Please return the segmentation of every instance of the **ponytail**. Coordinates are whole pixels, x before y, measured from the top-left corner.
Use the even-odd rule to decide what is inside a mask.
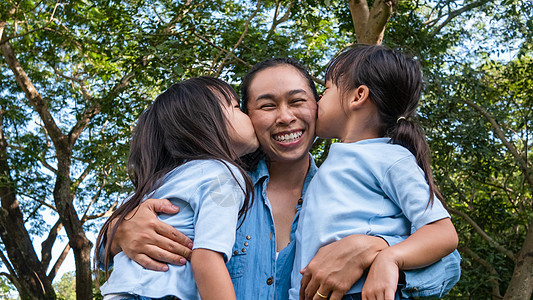
[[[430,194],[428,206],[429,208],[433,203],[435,195],[441,202],[444,202],[443,196],[437,188],[434,182],[431,166],[431,160],[430,149],[426,139],[425,133],[422,127],[420,126],[416,117],[405,117],[401,116],[396,120],[396,124],[393,124],[385,135],[391,138],[391,142],[394,144],[398,144],[408,149],[415,157],[418,165],[423,171],[426,176],[426,180],[429,186],[429,192]]]
[[[378,108],[380,120],[382,124],[380,135],[390,137],[392,143],[401,145],[407,148],[416,158],[417,163],[426,176],[430,194],[428,206],[432,205],[435,195],[440,201],[444,201],[434,182],[431,168],[430,151],[424,131],[418,123],[416,111],[422,93],[422,78],[421,67],[417,61],[401,53],[382,46],[370,45],[357,45],[347,49],[332,60],[326,70],[325,81],[331,81],[343,91],[351,91],[362,85],[368,86],[369,92],[369,97]]]

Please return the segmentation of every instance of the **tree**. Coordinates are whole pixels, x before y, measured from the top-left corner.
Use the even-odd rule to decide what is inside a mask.
[[[1,102],[0,153],[0,168],[2,172],[0,195],[2,202],[0,234],[8,256],[2,255],[3,262],[9,271],[9,278],[17,288],[22,299],[54,299],[55,295],[51,282],[70,248],[73,250],[76,264],[76,295],[82,299],[92,299],[90,253],[92,244],[85,234],[84,222],[103,216],[112,205],[106,204],[95,209],[95,203],[101,196],[120,190],[107,176],[125,177],[117,173],[124,172],[112,163],[113,152],[120,149],[119,140],[125,136],[121,132],[128,119],[124,118],[121,123],[108,125],[107,119],[114,119],[121,109],[112,110],[116,107],[128,107],[127,113],[139,109],[137,105],[126,106],[121,94],[141,69],[132,67],[132,61],[124,60],[114,62],[110,60],[110,54],[117,54],[117,47],[128,35],[120,34],[131,22],[132,13],[125,13],[131,6],[116,6],[105,10],[77,1],[49,6],[38,2],[23,1],[4,3],[0,25],[0,48],[3,54],[2,91],[7,94]],[[42,244],[41,258],[37,257],[26,225],[43,225],[42,213],[47,210],[59,217],[58,221],[49,228],[48,236]],[[48,273],[51,260],[51,250],[59,232],[63,227],[70,242]],[[108,39],[97,34],[98,28],[116,33]],[[108,145],[113,145],[116,150],[102,152]],[[112,19],[108,16],[114,13],[123,19]],[[123,150],[114,158],[120,160],[124,154]],[[31,227],[32,233],[37,233],[37,227]]]
[[[528,254],[532,252],[532,217],[531,195],[533,188],[531,178],[532,166],[528,161],[531,132],[530,115],[532,111],[531,101],[533,93],[531,82],[532,57],[528,55],[506,64],[490,61],[474,69],[468,65],[462,66],[440,90],[446,99],[432,95],[433,100],[444,102],[436,111],[433,105],[431,112],[436,123],[435,132],[432,136],[432,145],[437,152],[436,161],[442,186],[451,199],[449,210],[459,218],[458,231],[463,238],[460,245],[461,252],[472,260],[463,266],[467,273],[485,274],[486,281],[467,277],[476,288],[486,286],[494,299],[500,299],[504,293],[504,299],[526,299],[533,294],[532,261]],[[470,285],[470,293],[476,293]],[[511,278],[510,282],[505,282],[505,278]]]
[[[15,286],[23,299],[56,299],[52,280],[69,250],[73,251],[76,264],[76,297],[83,300],[92,298],[90,262],[91,243],[85,233],[96,228],[131,188],[125,169],[128,141],[134,121],[154,96],[175,81],[206,74],[220,77],[236,85],[253,64],[266,58],[293,56],[309,67],[320,88],[326,61],[342,49],[355,42],[374,44],[383,43],[415,55],[423,65],[427,86],[420,114],[433,148],[436,178],[446,197],[460,236],[464,276],[450,296],[470,296],[476,298],[499,297],[504,289],[508,298],[531,294],[528,273],[533,263],[528,255],[532,219],[529,150],[530,83],[519,79],[530,78],[532,40],[531,3],[517,0],[426,1],[306,0],[214,1],[74,1],[49,3],[26,0],[11,0],[0,3],[0,201],[0,237],[3,243],[0,253],[6,273],[1,274]],[[490,58],[499,45],[515,44],[520,41],[512,60],[495,62]],[[63,229],[69,242],[58,259],[52,262],[51,251]],[[314,151],[320,161],[327,156],[329,141],[317,141]],[[40,255],[35,252],[31,239],[39,234],[44,238]],[[469,52],[465,46],[471,40],[477,41],[478,50]],[[57,221],[48,225],[50,216]]]

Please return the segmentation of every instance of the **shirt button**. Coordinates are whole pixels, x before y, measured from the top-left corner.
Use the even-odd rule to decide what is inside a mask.
[[[246,252],[246,248],[244,248],[241,250],[244,254]]]
[[[234,255],[238,255],[239,252],[236,250],[234,251]]]
[[[246,236],[246,239],[249,240],[251,239],[251,236],[247,235],[249,236]]]
[[[245,241],[244,246],[248,246],[249,244],[250,243],[246,242]]]
[[[303,199],[301,198],[299,198],[298,203],[300,206],[303,202]]]
[[[271,277],[269,277],[266,282],[268,286],[269,285],[272,285],[273,283],[273,278]]]

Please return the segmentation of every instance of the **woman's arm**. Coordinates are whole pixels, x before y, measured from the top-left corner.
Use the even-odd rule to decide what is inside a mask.
[[[228,272],[224,260],[222,253],[200,248],[192,251],[191,264],[195,279],[201,298],[209,300],[212,299],[236,299],[234,290],[231,279]]]
[[[317,291],[325,295],[331,294],[330,299],[341,299],[344,295],[361,276],[365,270],[369,268],[378,253],[389,246],[383,238],[358,234],[354,234],[335,242],[321,248],[310,262],[301,272],[303,276],[301,283],[300,297],[306,299],[323,300],[317,295]]]
[[[121,251],[128,257],[148,269],[156,271],[165,271],[169,269],[165,263],[178,265],[182,265],[186,263],[186,259],[190,259],[192,251],[192,241],[173,227],[161,221],[157,217],[157,213],[161,213],[174,214],[178,212],[179,208],[171,204],[170,201],[163,199],[149,199],[140,204],[138,209],[131,212],[119,226],[117,230],[111,245],[111,252],[114,255]],[[107,232],[108,238],[111,232]]]
[[[362,299],[394,299],[395,294],[398,282],[399,270],[419,268],[426,266],[435,262],[449,254],[456,249],[458,242],[457,234],[453,225],[449,218],[445,218],[421,227],[404,241],[383,250],[377,255],[371,267],[363,288]]]

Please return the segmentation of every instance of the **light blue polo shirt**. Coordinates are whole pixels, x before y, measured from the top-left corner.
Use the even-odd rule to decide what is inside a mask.
[[[295,259],[291,277],[290,299],[298,299],[301,277],[299,270],[306,266],[321,247],[353,234],[363,234],[377,236],[396,236],[405,238],[424,225],[450,216],[436,197],[432,206],[428,206],[429,188],[422,170],[418,167],[415,157],[403,146],[389,143],[389,138],[366,139],[355,143],[336,143],[332,144],[327,158],[311,181],[305,194],[304,201],[296,234],[296,246]],[[364,277],[349,290],[348,294],[361,293],[364,282]]]
[[[244,199],[244,180],[238,169],[233,165],[214,160],[195,160],[186,163],[169,172],[162,180],[161,185],[153,192],[147,195],[144,199],[151,198],[167,199],[180,208],[179,213],[172,215],[161,214],[159,218],[166,223],[174,227],[193,240],[193,249],[203,248],[223,253],[227,261],[232,255],[232,249],[235,242],[235,232],[237,227],[238,211],[242,207]],[[172,295],[182,299],[200,299],[194,279],[190,261],[183,266],[169,265],[169,270],[165,272],[160,272],[148,270],[126,257],[125,253],[121,252],[114,257],[114,268],[107,282],[100,288],[103,295],[109,294],[128,293],[149,297],[156,298]]]

